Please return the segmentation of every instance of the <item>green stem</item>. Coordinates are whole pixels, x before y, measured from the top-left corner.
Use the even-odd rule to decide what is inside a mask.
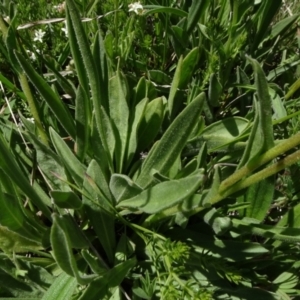
[[[263,180],[268,177],[273,175],[299,161],[300,161],[300,150],[299,150],[272,165],[267,167],[242,181],[238,183],[231,187],[221,194],[220,192],[207,202],[211,205],[216,204],[230,195],[250,186],[258,182]],[[180,205],[176,205],[156,214],[149,216],[142,225],[143,226],[147,227],[154,223],[156,223],[177,213],[180,212]],[[190,217],[208,207],[199,206],[183,214],[187,217]],[[300,133],[296,135],[300,136]]]
[[[215,198],[210,201],[211,204],[214,204],[218,202],[228,196],[234,193],[252,185],[260,181],[277,173],[286,168],[299,161],[300,159],[300,149],[292,154],[286,157],[274,164],[269,166],[262,170],[256,173],[251,176],[240,182],[239,182],[227,190],[226,190],[224,194],[218,194]]]
[[[295,147],[300,144],[300,132],[295,135],[267,151],[252,162],[249,163],[237,171],[221,183],[219,190],[219,193],[222,194],[224,193],[237,182],[245,177],[261,166],[272,160],[278,156]]]

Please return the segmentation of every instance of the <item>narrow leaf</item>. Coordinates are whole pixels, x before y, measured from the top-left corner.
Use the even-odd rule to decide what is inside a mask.
[[[75,125],[72,117],[69,111],[66,107],[62,101],[58,96],[51,88],[45,80],[37,73],[33,67],[22,55],[17,52],[15,54],[19,62],[27,76],[46,102],[60,123],[65,129],[68,134],[73,138],[75,138]]]
[[[133,208],[142,211],[146,213],[151,214],[157,213],[167,208],[175,205],[181,202],[185,199],[193,194],[199,187],[203,180],[203,175],[197,175],[177,180],[173,180],[160,183],[151,188],[145,190],[138,195],[134,197],[120,202],[116,207],[120,207]]]
[[[41,300],[67,300],[72,299],[73,294],[76,290],[77,282],[75,278],[70,276],[65,273],[61,273],[63,274],[59,275],[43,296]]]
[[[187,133],[191,131],[197,122],[201,112],[206,94],[202,93],[193,100],[176,118],[164,134],[156,146],[150,152],[143,164],[141,172],[136,182],[139,185],[143,188],[148,186],[153,180],[151,173],[154,168],[156,170],[164,175],[172,166],[184,147],[189,137]]]

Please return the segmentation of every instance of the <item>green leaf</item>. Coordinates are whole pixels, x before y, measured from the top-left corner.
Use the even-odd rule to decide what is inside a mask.
[[[154,214],[159,212],[167,208],[175,205],[181,202],[185,199],[193,194],[199,187],[203,180],[203,175],[200,174],[196,176],[189,176],[189,177],[177,180],[173,180],[160,183],[150,188],[145,190],[136,196],[132,198],[122,201],[116,206],[119,207],[133,208],[142,211],[149,214]]]
[[[300,228],[283,227],[279,226],[267,225],[257,224],[253,223],[253,219],[249,218],[243,218],[242,220],[232,219],[233,226],[239,230],[243,233],[248,233],[248,234],[261,236],[265,238],[269,238],[287,242],[291,242],[298,243],[300,240]]]
[[[36,241],[36,239],[33,240],[23,236],[23,234],[19,234],[15,232],[10,230],[6,227],[0,225],[0,249],[2,249],[5,253],[9,254],[16,253],[24,253],[32,251],[38,251],[43,249],[41,243]]]
[[[145,110],[148,103],[148,99],[146,98],[142,100],[135,106],[134,112],[131,118],[131,123],[129,127],[129,134],[127,146],[126,157],[125,163],[127,168],[129,166],[136,152],[138,141],[138,129],[144,115]]]
[[[83,201],[84,207],[89,217],[89,219],[107,256],[111,264],[114,259],[114,253],[116,245],[115,228],[115,218],[110,205],[110,197],[108,200],[105,195],[107,193],[98,191],[97,187],[100,188],[102,179],[100,176],[96,176],[99,174],[99,166],[96,165],[95,162],[91,162],[87,170],[87,175],[84,180],[83,187],[85,192],[88,196],[83,195]],[[91,180],[96,184],[96,188],[90,184]],[[92,179],[89,180],[89,176]],[[108,191],[109,195],[111,193]]]
[[[92,122],[91,117],[91,110],[89,101],[88,97],[83,88],[79,85],[76,95],[75,115],[76,133],[76,153],[80,160],[83,160],[88,149],[90,133],[91,129]]]
[[[65,142],[54,130],[55,129],[50,128],[50,136],[56,150],[60,158],[67,169],[78,186],[81,187],[83,182],[83,178],[85,171],[86,170],[84,165],[80,163],[80,162],[72,152]]]
[[[0,197],[0,208],[1,206],[0,214],[0,224],[17,233],[24,237],[39,243],[41,242],[41,237],[43,232],[40,227],[38,229],[31,226],[27,219],[25,215],[18,199],[8,194],[1,192]]]
[[[145,111],[138,130],[138,152],[139,152],[147,148],[151,144],[158,133],[160,129],[163,120],[164,112],[164,102],[162,96],[149,102],[146,106]]]
[[[65,129],[68,134],[73,138],[76,136],[75,131],[75,125],[72,117],[69,111],[66,107],[62,101],[58,96],[51,88],[45,80],[38,74],[30,63],[19,53],[15,52],[17,58],[24,71],[32,83],[49,106],[59,122]]]
[[[189,52],[183,60],[181,68],[180,80],[179,81],[178,88],[180,89],[184,89],[190,81],[192,77],[194,74],[194,70],[197,65],[199,59],[199,55],[200,51],[199,47],[195,47]]]
[[[154,169],[164,175],[168,172],[180,154],[186,143],[189,135],[186,133],[191,131],[197,122],[201,112],[206,94],[202,93],[193,100],[176,118],[164,134],[158,143],[149,153],[142,166],[141,172],[136,182],[140,186],[143,188],[147,187],[151,183],[153,179],[151,175],[152,170]]]
[[[86,238],[85,237],[81,228],[79,228],[76,222],[73,217],[69,214],[65,214],[65,215],[60,216],[60,222],[66,232],[68,237],[69,237],[71,245],[72,248],[79,249],[86,249],[90,246]]]
[[[72,191],[64,192],[66,191],[57,191],[53,190],[52,192],[51,190],[51,195],[56,205],[61,208],[74,209],[81,209],[82,205],[82,203],[78,196]]]
[[[61,275],[56,278],[56,279],[47,291],[43,296],[41,300],[65,300],[72,299],[72,294],[76,291],[77,283],[77,282],[75,278],[70,276],[65,273],[62,273]]]
[[[270,39],[271,39],[275,40],[278,36],[282,36],[294,23],[296,21],[300,14],[298,13],[283,19],[276,23],[272,28],[270,35]]]
[[[108,67],[106,53],[104,42],[102,36],[100,28],[95,36],[93,52],[93,56],[95,61],[95,65],[98,70],[99,78],[100,78],[101,92],[101,103],[107,113],[109,111],[109,107],[108,88],[109,84],[108,71]]]
[[[274,185],[275,183],[275,176],[270,177],[265,179],[260,182],[249,187],[244,197],[244,202],[248,202],[252,203],[246,208],[245,216],[263,221],[265,219],[266,215],[270,208],[270,206],[273,200],[275,189]]]
[[[139,186],[134,183],[130,178],[125,175],[119,174],[113,174],[111,177],[109,185],[111,191],[116,201],[116,203],[118,203],[123,200],[131,198],[135,196],[141,192],[142,190]]]
[[[36,158],[39,168],[40,168],[52,189],[55,189],[63,191],[69,191],[70,187],[62,180],[67,180],[67,176],[66,176],[64,167],[59,156],[53,151],[38,139],[35,135],[28,131],[28,135],[23,134],[34,146],[36,153]]]
[[[137,262],[136,258],[132,258],[115,266],[108,272],[108,276],[107,278],[109,287],[115,287],[120,285],[129,271],[137,264]]]
[[[167,100],[169,111],[169,116],[171,120],[173,119],[175,115],[175,111],[176,105],[174,102],[175,102],[175,97],[177,93],[178,87],[179,89],[179,84],[182,77],[182,71],[183,57],[181,56],[178,61],[175,73],[172,81],[171,88],[169,93],[168,102]]]
[[[124,161],[127,141],[128,133],[129,111],[128,102],[127,104],[128,92],[127,83],[124,76],[120,72],[118,69],[116,73],[109,81],[109,105],[110,117],[112,122],[114,126],[114,130],[116,138],[115,158],[116,162],[116,168],[117,172],[122,172]]]
[[[54,257],[57,263],[61,269],[69,275],[75,277],[75,274],[78,273],[76,262],[73,253],[70,240],[62,223],[60,219],[61,217],[56,214],[53,214],[53,224],[51,228],[51,232],[50,239]]]
[[[255,78],[255,84],[257,91],[257,96],[258,100],[256,104],[256,114],[253,127],[242,159],[238,167],[242,166],[246,163],[250,168],[254,166],[256,158],[262,153],[270,149],[274,146],[272,115],[272,103],[266,78],[260,66],[257,61],[248,57],[253,66]],[[250,187],[247,191],[244,197],[244,202],[250,202],[251,204],[246,210],[246,216],[250,217],[254,217],[259,220],[263,221],[273,199],[274,191],[274,175]]]
[[[238,117],[231,117],[216,122],[208,126],[202,131],[200,136],[195,138],[189,142],[183,152],[184,155],[191,155],[193,152],[195,156],[201,147],[206,143],[208,152],[222,151],[234,151],[240,148],[244,149],[245,145],[244,143],[240,143],[238,138],[245,132],[249,125],[249,121],[246,119]]]
[[[2,133],[0,133],[0,166],[3,170],[11,179],[21,190],[32,202],[35,205],[40,209],[47,218],[51,219],[51,214],[49,209],[47,206],[48,203],[44,203],[43,201],[35,191],[32,187],[28,179],[21,170],[9,149],[9,147],[3,137]]]
[[[251,47],[253,52],[257,50],[259,45],[263,40],[267,33],[268,33],[269,27],[280,7],[282,0],[274,2],[272,1],[262,1],[257,12],[255,13],[253,17],[253,21],[257,24],[257,28],[256,33],[255,33],[253,42],[251,43]]]
[[[186,17],[187,15],[188,14],[184,11],[180,9],[170,7],[155,5],[145,5],[142,7],[146,10],[145,11],[142,15],[146,16],[150,14],[155,14],[160,12],[165,13],[176,15],[182,17]]]
[[[10,81],[1,73],[0,74],[0,81],[10,90],[17,94],[22,100],[26,101],[26,98],[24,93],[18,89],[16,85]]]
[[[90,87],[92,97],[93,107],[95,111],[95,120],[97,128],[99,132],[104,149],[108,150],[107,142],[105,136],[104,129],[102,124],[101,111],[101,97],[102,89],[101,84],[99,84],[100,78],[96,64],[89,46],[88,38],[84,30],[78,10],[73,0],[66,0],[67,8],[67,24],[70,35],[74,30],[75,37],[77,45],[73,47],[78,46],[81,57],[88,79],[88,88],[86,80],[82,85],[87,93]],[[86,76],[82,73],[82,77]]]
[[[54,257],[57,263],[64,272],[71,276],[75,277],[78,283],[84,285],[89,283],[95,279],[96,275],[80,275],[77,266],[75,258],[73,254],[71,242],[63,221],[62,221],[61,217],[56,214],[53,214],[53,224],[51,230],[50,239]]]
[[[186,28],[188,36],[191,33],[196,26],[197,24],[200,20],[202,15],[207,11],[206,8],[209,3],[209,1],[207,0],[193,0],[193,2],[189,10],[188,16],[187,19],[187,28]]]
[[[208,98],[210,105],[214,107],[219,107],[220,105],[219,99],[221,95],[222,91],[222,87],[215,73],[214,73],[212,74],[211,75],[209,85]]]

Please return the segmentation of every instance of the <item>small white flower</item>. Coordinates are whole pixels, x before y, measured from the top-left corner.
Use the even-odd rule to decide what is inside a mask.
[[[34,41],[38,41],[42,43],[43,42],[42,40],[44,36],[46,33],[47,32],[45,32],[40,29],[39,30],[35,30],[35,36],[33,40]]]
[[[62,3],[52,7],[60,13],[64,12],[65,10],[65,2],[62,2]]]
[[[7,16],[3,18],[5,19],[4,20],[8,23],[10,23],[10,18],[11,17]]]
[[[26,119],[32,123],[34,123],[34,118],[28,118]]]
[[[31,60],[35,61],[36,60],[36,56],[35,53],[28,50],[25,51],[28,53],[28,54]]]
[[[64,26],[61,30],[65,33],[66,37],[68,37],[68,33],[67,24],[68,23],[64,22],[65,24],[65,28]]]
[[[139,2],[135,2],[131,4],[128,5],[129,9],[129,12],[133,11],[134,12],[139,15],[141,15],[142,14],[144,10],[142,5],[140,4],[140,0]]]
[[[35,61],[36,60],[36,56],[35,53],[29,50],[26,50],[26,51],[28,54],[31,60]],[[40,53],[40,50],[38,49],[35,50],[37,51],[35,52]]]

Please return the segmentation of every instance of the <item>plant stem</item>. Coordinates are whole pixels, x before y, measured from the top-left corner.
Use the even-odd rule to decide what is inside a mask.
[[[219,193],[222,194],[226,192],[226,190],[233,186],[237,182],[245,177],[251,173],[256,169],[270,161],[278,156],[295,147],[300,144],[300,131],[299,133],[279,144],[267,151],[252,162],[249,163],[237,171],[221,183],[219,190]]]

